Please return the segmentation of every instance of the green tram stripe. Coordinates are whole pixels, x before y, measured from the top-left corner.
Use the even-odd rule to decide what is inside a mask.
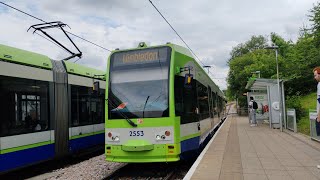
[[[89,136],[100,134],[104,133],[104,130],[99,131],[90,133],[88,133],[79,135],[73,136],[69,139],[73,140],[71,139],[76,139]]]
[[[180,141],[182,141],[196,137],[201,135],[199,134],[201,133],[195,133],[197,134],[193,134],[186,136],[184,136],[180,138]]]
[[[4,154],[14,152],[23,150],[28,149],[29,149],[42,146],[50,144],[53,144],[54,142],[49,141],[45,141],[43,142],[32,144],[22,146],[11,148],[1,150],[1,153],[0,154]]]
[[[23,150],[28,149],[29,149],[42,146],[50,144],[51,144],[55,143],[51,141],[45,141],[43,142],[32,144],[16,147],[6,149],[2,149],[0,153],[0,154],[4,154],[14,152]],[[82,135],[76,136],[71,137],[71,139],[75,139],[87,136],[93,135],[100,134],[104,133],[104,130],[100,130],[102,131],[93,132],[95,133],[90,133]]]
[[[99,134],[101,134],[105,132],[105,130],[100,130],[102,131],[98,131],[93,133],[94,135]]]

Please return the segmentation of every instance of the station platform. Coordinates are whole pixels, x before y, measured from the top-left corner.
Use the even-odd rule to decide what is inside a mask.
[[[317,167],[320,162],[320,143],[311,140],[309,137],[287,131],[281,133],[279,129],[270,129],[268,124],[260,124],[255,127],[250,127],[248,121],[248,117],[241,117],[235,115],[229,115],[221,127],[208,144],[184,178],[185,179],[200,180],[223,180],[227,179],[236,180],[285,180],[289,179],[298,180],[315,180],[320,179],[320,171]]]

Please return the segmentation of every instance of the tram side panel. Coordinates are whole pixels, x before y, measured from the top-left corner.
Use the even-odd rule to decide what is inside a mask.
[[[54,157],[54,133],[50,124],[50,113],[49,115],[50,104],[49,95],[51,91],[53,78],[52,77],[52,71],[48,70],[31,67],[0,61],[0,112],[1,116],[0,123],[0,173],[5,171],[37,162],[46,160]]]
[[[180,69],[180,73],[176,73],[175,78],[175,110],[176,116],[180,116],[181,120],[180,132],[181,150],[181,158],[185,159],[197,154],[193,152],[202,148],[209,140],[212,134],[214,128],[220,121],[218,116],[217,101],[217,93],[219,89],[199,66],[192,57],[176,52],[174,62],[175,62],[174,67],[179,67],[175,69]],[[192,77],[189,85],[186,78],[187,78],[188,76]]]
[[[93,74],[99,72],[92,69],[88,69],[93,72],[87,78],[79,75],[73,77],[75,82],[79,82],[77,88],[84,89],[86,93],[82,93],[77,91],[75,96],[70,91],[72,85],[67,84],[69,78],[63,61],[50,61],[47,57],[29,52],[1,45],[0,52],[8,53],[1,48],[8,49],[8,52],[14,49],[16,52],[14,58],[30,59],[27,65],[18,64],[0,60],[0,112],[1,116],[0,121],[0,174],[12,170],[51,159],[60,157],[96,146],[104,144],[104,92],[105,82],[101,80],[93,79]],[[102,87],[99,93],[92,92],[92,83],[98,80]],[[87,124],[71,124],[77,121],[71,119],[75,117],[84,119]],[[50,68],[30,67],[42,61]],[[90,116],[84,116],[80,112],[88,112]],[[81,83],[84,78],[88,84]],[[71,112],[72,106],[76,111]],[[76,97],[75,99],[71,98],[72,94]],[[76,67],[82,69],[77,64]],[[72,128],[78,129],[78,132]],[[71,105],[75,104],[75,108]]]
[[[69,151],[73,153],[89,148],[99,145],[103,145],[105,137],[104,136],[104,111],[105,85],[105,81],[84,77],[79,76],[71,74],[68,74],[69,90],[69,112],[71,112],[69,116],[70,121],[69,124]],[[92,86],[95,81],[99,82],[101,89],[97,92],[92,90]]]

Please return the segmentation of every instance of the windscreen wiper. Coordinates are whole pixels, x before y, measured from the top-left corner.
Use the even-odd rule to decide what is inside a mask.
[[[148,100],[150,96],[148,96],[144,105],[143,112],[143,119],[144,117],[145,107],[146,107]]]
[[[136,125],[131,119],[127,118],[124,117],[129,124],[134,127],[137,127],[137,123]],[[118,110],[118,112],[119,112],[119,111]]]
[[[122,112],[121,113],[117,107],[114,106],[116,105],[112,103],[112,101],[107,100],[109,99],[104,99],[109,102],[110,102],[110,103],[113,109],[114,108],[115,109],[117,113],[125,119],[131,126],[136,127],[137,127],[137,124],[135,123],[124,114]]]

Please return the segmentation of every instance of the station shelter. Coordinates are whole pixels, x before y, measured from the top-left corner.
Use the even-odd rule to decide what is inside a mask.
[[[251,95],[257,103],[258,107],[256,114],[257,121],[265,121],[269,122],[270,128],[280,128],[282,132],[282,127],[286,128],[285,104],[284,87],[283,80],[279,80],[279,85],[277,79],[252,78],[250,78],[247,83],[246,88],[248,90],[247,95],[247,100],[249,104]]]

